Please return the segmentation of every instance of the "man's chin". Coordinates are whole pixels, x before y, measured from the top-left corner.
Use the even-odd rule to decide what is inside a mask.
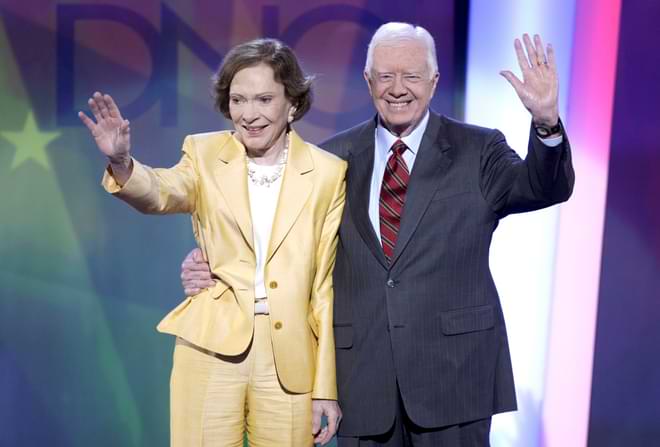
[[[411,132],[414,127],[414,123],[413,123],[412,119],[408,119],[404,120],[400,119],[396,119],[398,120],[384,121],[383,123],[388,130],[394,134],[404,136]]]

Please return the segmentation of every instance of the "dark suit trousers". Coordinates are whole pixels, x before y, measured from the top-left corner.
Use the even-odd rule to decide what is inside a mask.
[[[435,428],[422,428],[413,423],[407,416],[401,397],[399,395],[399,403],[393,425],[389,431],[380,435],[364,437],[338,437],[338,447],[490,447],[489,438],[491,418],[482,419],[465,423],[450,426]]]

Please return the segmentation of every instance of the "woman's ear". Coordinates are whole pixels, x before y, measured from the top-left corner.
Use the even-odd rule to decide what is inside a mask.
[[[296,108],[297,107],[293,106],[289,109],[288,119],[287,120],[289,124],[293,122],[296,110]]]

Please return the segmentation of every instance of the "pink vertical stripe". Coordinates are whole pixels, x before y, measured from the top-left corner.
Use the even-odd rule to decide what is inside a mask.
[[[607,187],[607,180],[614,95],[621,0],[577,0],[568,110],[566,125],[572,145],[576,179],[573,197],[561,210],[556,273],[543,409],[543,426],[541,446],[550,447],[587,446],[594,342],[597,312],[602,243]]]

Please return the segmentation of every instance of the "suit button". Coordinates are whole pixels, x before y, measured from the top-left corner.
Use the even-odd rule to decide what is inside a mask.
[[[392,279],[388,279],[386,285],[390,288],[395,288],[396,286],[396,281],[395,281]]]
[[[269,287],[272,289],[276,289],[278,287],[278,283],[276,281],[272,281],[269,283]]]
[[[275,321],[274,327],[277,331],[278,330],[282,328],[282,323],[279,321],[277,321],[276,323]]]

